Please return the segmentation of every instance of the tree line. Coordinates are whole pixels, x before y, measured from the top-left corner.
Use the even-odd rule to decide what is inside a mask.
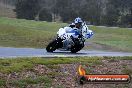
[[[128,27],[132,27],[132,0],[13,0],[17,2],[15,2],[16,9],[14,11],[16,12],[17,16],[17,18],[22,18],[30,20],[51,21],[56,21],[58,20],[64,22],[69,22],[73,21],[74,18],[79,17],[80,17],[87,21],[89,24],[94,25],[98,25],[115,26]]]

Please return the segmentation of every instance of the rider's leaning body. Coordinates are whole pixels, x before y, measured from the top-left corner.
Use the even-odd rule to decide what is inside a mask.
[[[68,26],[72,28],[72,30],[76,30],[76,33],[75,34],[80,36],[77,37],[82,37],[83,36],[88,39],[89,37],[90,39],[93,34],[92,30],[88,30],[90,29],[87,27],[87,31],[84,32],[87,34],[83,35],[83,32],[82,32],[84,24],[87,24],[84,22],[83,21],[81,18],[77,17],[74,21],[75,22],[71,24]],[[70,28],[69,27],[69,29],[70,29]]]
[[[73,30],[75,31],[75,35],[77,35],[81,36],[82,34],[82,23],[83,23],[82,19],[78,17],[78,19],[77,17],[74,21],[74,23],[70,24],[69,27],[70,27],[69,30]],[[72,29],[70,29],[70,28],[71,28]]]
[[[77,17],[76,19],[75,17],[74,23],[70,24],[70,25],[63,28],[58,29],[62,32],[57,31],[59,32],[56,33],[60,36],[62,36],[61,38],[63,39],[65,36],[65,33],[72,33],[75,35],[71,35],[75,38],[80,38],[85,37],[89,38],[94,34],[91,34],[92,32],[91,29],[90,31],[88,27],[87,30],[87,31],[91,32],[90,34],[89,36],[89,33],[85,35],[84,35],[82,31],[83,29],[83,23],[84,23],[81,18]],[[64,36],[63,36],[63,35],[64,35]]]

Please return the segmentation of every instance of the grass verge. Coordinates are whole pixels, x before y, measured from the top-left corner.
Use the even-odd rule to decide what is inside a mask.
[[[132,75],[132,71],[130,67],[129,69],[130,65],[131,67],[132,57],[86,57],[68,58],[37,58],[33,57],[35,58],[27,58],[5,59],[0,59],[0,87],[3,88],[6,86],[7,87],[17,87],[21,88],[30,87],[34,88],[38,87],[42,87],[46,88],[53,87],[57,88],[60,86],[57,84],[61,84],[62,87],[66,87],[73,85],[75,85],[77,74],[76,74],[78,66],[81,64],[85,69],[87,74],[95,73],[98,74],[100,73],[105,74],[110,73],[108,74],[116,73],[120,74],[120,72],[125,73],[123,74],[128,74]]]
[[[46,58],[25,58],[9,59],[0,59],[0,72],[5,73],[18,72],[24,70],[32,69],[32,67],[38,64],[45,65],[46,65],[52,68],[58,68],[56,67],[51,67],[53,66],[51,65],[60,64],[70,64],[74,63],[87,64],[93,64],[98,65],[96,64],[101,64],[101,60],[105,59],[108,60],[106,59],[111,60],[132,60],[132,57],[78,57],[76,58],[48,58],[50,59]],[[49,66],[50,64],[51,66]]]
[[[13,85],[13,86],[22,87],[20,88],[25,88],[25,86],[33,84],[37,84],[44,83],[43,87],[46,87],[47,88],[51,86],[51,79],[49,77],[45,76],[40,76],[36,78],[29,78],[18,80],[16,80],[9,83]]]
[[[9,59],[0,59],[0,72],[4,73],[8,73],[17,72],[24,70],[33,69],[31,68],[37,64],[46,65],[64,64],[79,63],[84,63],[82,64],[87,63],[95,64],[100,63],[100,60],[104,58],[102,57],[103,58],[99,57],[85,57],[83,58],[49,58],[51,59],[43,58],[25,58]]]

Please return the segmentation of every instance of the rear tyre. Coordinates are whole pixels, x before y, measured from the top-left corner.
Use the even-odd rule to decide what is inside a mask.
[[[73,46],[72,45],[71,51],[72,53],[76,53],[81,50],[84,46],[84,44],[77,44]]]

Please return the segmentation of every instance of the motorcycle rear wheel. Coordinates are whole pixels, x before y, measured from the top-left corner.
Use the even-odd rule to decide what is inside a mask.
[[[76,53],[81,50],[84,46],[84,44],[80,45],[81,44],[77,45],[74,45],[71,49],[71,53]]]

